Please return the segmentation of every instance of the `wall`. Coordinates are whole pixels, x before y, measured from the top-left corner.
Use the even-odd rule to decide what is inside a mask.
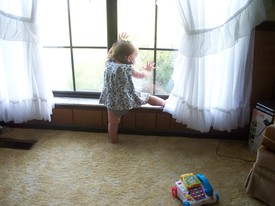
[[[271,6],[267,11],[267,21],[275,21],[275,0],[270,0],[271,4]]]
[[[275,91],[275,21],[269,21],[271,22],[266,22],[259,26],[257,28],[255,36],[254,58],[253,75],[253,82],[251,100],[251,106],[254,107],[258,101],[266,100],[271,99],[275,99],[274,93]]]
[[[140,108],[130,111],[128,115],[122,118],[119,129],[121,133],[141,134],[166,135],[191,136],[213,138],[217,137],[221,138],[225,137],[235,139],[248,139],[249,125],[244,128],[232,131],[231,133],[214,131],[212,130],[208,133],[203,134],[193,130],[186,128],[186,126],[178,123],[172,118],[170,114],[163,113],[161,109],[149,107],[151,108]],[[275,30],[274,21],[272,22],[266,22],[256,28],[255,39],[254,65],[253,76],[253,85],[251,99],[251,109],[254,108],[258,101],[269,99],[274,91],[275,69]],[[53,111],[52,122],[36,121],[31,121],[27,123],[18,125],[8,124],[8,125],[20,127],[49,128],[54,129],[64,129],[79,130],[103,132],[107,132],[107,113],[105,108],[101,106],[92,106],[56,105],[56,107]]]
[[[142,107],[131,110],[126,116],[122,117],[119,127],[119,133],[121,133],[151,135],[170,135],[196,137],[218,138],[245,139],[247,138],[247,128],[233,131],[230,133],[227,132],[213,131],[203,134],[197,131],[186,128],[186,126],[175,121],[170,114],[162,112],[162,109],[158,107]],[[41,121],[31,121],[27,123],[15,125],[18,127],[45,128],[89,131],[100,132],[107,132],[107,112],[105,107],[99,105],[97,106],[93,105],[91,106],[57,105],[53,111],[52,120],[51,122]]]

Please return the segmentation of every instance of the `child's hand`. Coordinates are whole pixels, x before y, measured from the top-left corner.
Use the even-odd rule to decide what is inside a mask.
[[[134,69],[133,64],[132,67],[132,76],[136,78],[144,78],[151,73],[154,68],[155,70],[155,64],[152,62],[147,62],[145,66],[142,67],[142,71],[138,71]]]
[[[129,36],[128,33],[124,32],[123,31],[120,35],[119,33],[118,41],[126,40]]]
[[[145,66],[142,67],[142,69],[148,72],[152,72],[153,69],[154,71],[155,67],[155,66],[154,62],[147,62]]]

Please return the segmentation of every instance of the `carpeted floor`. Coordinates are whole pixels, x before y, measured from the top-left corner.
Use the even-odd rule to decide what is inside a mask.
[[[30,129],[4,128],[0,138],[9,138],[25,140],[38,140],[30,150],[24,150],[0,148],[0,206],[54,206],[58,205],[63,206],[108,206],[112,205],[123,206],[151,206],[155,205],[162,206],[179,206],[183,204],[171,195],[171,188],[178,179],[181,174],[192,172],[197,173],[202,173],[208,178],[214,189],[219,193],[220,201],[214,205],[228,206],[232,205],[253,206],[260,206],[264,204],[250,197],[245,193],[244,186],[246,178],[253,163],[244,160],[255,160],[256,154],[249,151],[245,141],[189,138],[177,137],[141,136],[119,134],[119,144],[114,145],[107,142],[107,133],[97,133]],[[236,157],[231,158],[225,156]]]

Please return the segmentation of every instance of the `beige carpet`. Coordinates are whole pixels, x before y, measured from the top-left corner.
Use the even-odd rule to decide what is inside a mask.
[[[250,197],[245,193],[244,186],[246,178],[253,163],[237,159],[223,157],[216,155],[216,150],[219,144],[218,155],[233,156],[255,161],[255,153],[249,152],[246,141],[203,139],[176,137],[140,136],[119,134],[119,144],[113,145],[107,142],[107,134],[100,133],[25,129],[5,128],[1,136],[3,138],[32,139],[38,140],[31,150],[0,149],[0,206],[40,206],[45,205],[54,206],[58,205],[63,206],[97,205],[102,206],[116,205],[121,206],[151,206],[155,205],[162,206],[179,206],[183,204],[171,195],[171,188],[178,179],[181,174],[192,172],[197,173],[203,173],[209,180],[213,187],[220,195],[220,201],[217,205],[227,206],[232,205],[255,206],[264,204]]]

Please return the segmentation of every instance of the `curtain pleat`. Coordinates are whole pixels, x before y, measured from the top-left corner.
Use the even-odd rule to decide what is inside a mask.
[[[11,1],[4,1],[0,3],[0,121],[8,122],[13,121],[16,123],[22,123],[33,119],[44,120],[51,120],[52,109],[54,108],[53,96],[52,92],[47,85],[46,75],[41,61],[39,40],[37,33],[37,26],[35,20],[36,0],[23,1],[15,3]]]
[[[186,124],[188,128],[194,129],[203,132],[208,132],[211,128],[222,131],[230,131],[239,127],[243,127],[249,123],[250,113],[250,99],[252,84],[253,52],[254,46],[254,27],[265,20],[265,7],[262,0],[233,0],[220,2],[216,0],[207,1],[191,0],[177,0],[181,25],[183,28],[183,32],[176,59],[174,65],[174,70],[172,78],[174,83],[174,87],[166,102],[164,111],[169,113],[180,123]],[[221,14],[220,18],[214,18],[216,13]],[[225,5],[230,4],[230,7]]]

